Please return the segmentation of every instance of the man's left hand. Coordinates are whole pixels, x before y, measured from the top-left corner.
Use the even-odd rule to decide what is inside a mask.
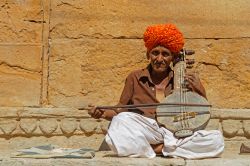
[[[198,75],[198,73],[190,72],[188,72],[187,74],[186,72],[185,79],[188,83],[187,88],[197,93],[206,98],[206,93],[204,88],[203,85],[202,85]]]

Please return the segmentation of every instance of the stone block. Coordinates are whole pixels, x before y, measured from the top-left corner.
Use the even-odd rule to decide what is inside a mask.
[[[10,45],[8,46],[4,45],[0,45],[0,94],[1,92],[0,101],[0,106],[38,106],[40,98],[41,70],[41,64],[42,66],[41,58],[41,54],[42,50],[40,46],[34,45]]]
[[[51,35],[52,39],[59,38],[65,38],[76,39],[88,37],[93,38],[141,38],[145,29],[148,25],[171,22],[177,24],[184,33],[187,38],[224,38],[245,37],[249,37],[250,30],[249,25],[249,8],[248,1],[242,0],[235,2],[223,0],[224,1],[210,0],[211,1],[203,0],[198,2],[194,0],[187,1],[183,0],[170,1],[160,0],[156,0],[152,1],[148,0],[123,1],[111,0],[99,0],[93,1],[89,0],[85,1],[63,0],[53,0],[51,3],[52,10],[51,15]]]
[[[43,21],[43,16],[44,0],[39,0],[19,1],[7,0],[5,1],[1,1],[0,4],[0,15],[1,19],[0,26],[0,42],[9,43],[41,43],[42,41],[42,31],[44,20]]]
[[[238,132],[242,127],[242,123],[240,121],[236,120],[223,120],[222,122],[222,126],[223,134],[225,137],[229,137],[230,138],[236,136]]]
[[[208,130],[219,130],[219,126],[220,122],[219,124],[219,119],[210,119],[205,129]]]
[[[80,129],[83,130],[84,133],[87,134],[93,134],[97,128],[97,122],[95,120],[89,119],[81,119],[80,122]]]
[[[49,119],[41,119],[39,122],[39,127],[41,131],[42,131],[44,135],[50,135],[54,132],[55,132],[58,127],[58,125],[57,120],[52,118],[47,118]]]
[[[106,134],[110,123],[110,121],[103,120],[102,122],[101,120],[100,127],[101,129],[103,134]]]
[[[5,135],[9,135],[16,129],[17,125],[17,121],[16,120],[6,119],[1,119],[0,122],[0,130],[3,132],[1,133]]]
[[[34,134],[33,133],[37,128],[37,120],[35,119],[21,119],[20,122],[20,127],[23,131],[24,132],[28,135]]]
[[[121,40],[119,39],[115,40],[109,39],[111,40],[87,40],[81,41],[61,40],[52,44],[51,49],[50,69],[49,80],[49,103],[55,106],[62,106],[81,107],[91,103],[96,105],[99,104],[115,104],[118,100],[124,84],[124,81],[128,73],[133,70],[138,68],[142,68],[146,66],[146,58],[144,46],[141,40]]]
[[[78,125],[76,119],[70,118],[66,118],[68,119],[62,119],[60,125],[62,131],[66,136],[69,135],[73,134],[78,127]]]
[[[243,129],[244,133],[247,138],[250,138],[250,120],[243,120]]]

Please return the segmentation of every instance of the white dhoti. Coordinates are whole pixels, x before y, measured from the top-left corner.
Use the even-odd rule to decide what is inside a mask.
[[[196,131],[192,136],[187,137],[183,139],[179,139],[175,138],[172,132],[163,127],[160,127],[154,119],[151,119],[135,113],[129,112],[123,112],[114,117],[113,118],[108,130],[105,140],[111,149],[120,156],[139,157],[145,157],[152,158],[156,156],[154,151],[151,146],[151,144],[157,144],[164,143],[164,148],[163,146],[162,152],[164,156],[181,157],[189,159],[193,159],[213,157],[217,157],[223,152],[224,146],[224,142],[223,137],[220,131],[216,130],[207,131],[203,130]]]

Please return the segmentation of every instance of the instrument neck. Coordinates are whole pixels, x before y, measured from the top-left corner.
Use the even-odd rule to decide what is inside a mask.
[[[179,62],[175,64],[174,69],[174,90],[176,91],[180,91],[182,89],[186,89],[185,84],[185,78],[184,80],[186,66],[186,62],[184,61],[179,61]]]

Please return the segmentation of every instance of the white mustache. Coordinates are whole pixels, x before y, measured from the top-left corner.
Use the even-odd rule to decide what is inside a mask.
[[[155,62],[152,64],[157,65],[166,65],[166,63],[164,62]]]

